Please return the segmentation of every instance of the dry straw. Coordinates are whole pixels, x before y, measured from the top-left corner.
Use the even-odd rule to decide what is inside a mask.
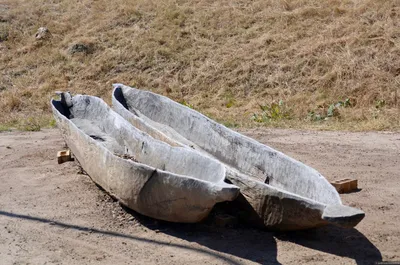
[[[18,123],[18,120],[30,115],[39,115],[50,117],[49,100],[54,90],[67,90],[99,96],[109,101],[112,82],[119,82],[164,94],[178,101],[185,102],[216,119],[244,125],[256,124],[251,119],[252,114],[261,112],[259,106],[283,101],[292,110],[290,119],[282,119],[264,122],[263,125],[350,129],[395,129],[400,127],[398,93],[400,69],[400,2],[392,0],[317,1],[241,0],[154,1],[144,0],[83,0],[79,1],[59,0],[4,0],[0,7],[1,36],[7,36],[7,40],[0,42],[0,123]],[[309,120],[310,113],[326,113],[330,105],[347,99],[352,101],[351,107],[338,108],[333,118],[321,121]],[[35,39],[35,32],[44,25],[51,33],[51,38],[41,41]],[[78,47],[77,52],[71,52],[72,47]]]

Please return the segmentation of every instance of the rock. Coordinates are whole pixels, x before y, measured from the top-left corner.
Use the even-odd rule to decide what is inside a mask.
[[[36,40],[46,40],[51,38],[52,36],[52,35],[48,29],[49,28],[44,27],[40,27],[36,33],[35,36]]]
[[[6,17],[0,15],[0,23],[5,23],[9,22],[9,19]]]
[[[81,43],[76,43],[71,46],[68,51],[69,54],[77,54],[75,53],[89,54],[93,52],[93,45],[89,44]]]
[[[2,27],[0,24],[0,43],[4,41],[7,41],[9,36],[8,29],[6,27]]]

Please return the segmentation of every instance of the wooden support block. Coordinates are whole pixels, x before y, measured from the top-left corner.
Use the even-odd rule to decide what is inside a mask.
[[[62,150],[57,152],[57,156],[58,164],[61,164],[68,161],[73,161],[73,157],[72,159],[70,150]]]
[[[338,192],[339,193],[347,193],[358,189],[358,183],[357,179],[351,179],[345,178],[347,179],[343,179],[332,182],[331,183],[336,189]]]

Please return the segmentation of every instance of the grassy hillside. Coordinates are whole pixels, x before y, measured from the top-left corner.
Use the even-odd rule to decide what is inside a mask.
[[[370,129],[400,129],[400,0],[309,0],[218,0],[166,0],[162,1],[148,0],[0,0],[0,125],[28,128],[51,124],[49,101],[55,90],[63,90],[100,96],[110,103],[111,84],[117,82],[160,93],[200,111],[230,126],[251,126],[255,125],[359,130]],[[42,40],[34,39],[38,27],[48,27],[52,36]]]

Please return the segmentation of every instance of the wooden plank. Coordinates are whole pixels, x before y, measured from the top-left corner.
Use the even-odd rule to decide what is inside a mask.
[[[57,152],[57,156],[58,164],[61,164],[68,161],[73,161],[73,159],[72,159],[70,150],[62,150]]]
[[[336,189],[339,193],[346,193],[354,191],[358,189],[358,183],[357,179],[353,179],[345,178],[347,179],[342,179],[331,182],[331,183]]]

